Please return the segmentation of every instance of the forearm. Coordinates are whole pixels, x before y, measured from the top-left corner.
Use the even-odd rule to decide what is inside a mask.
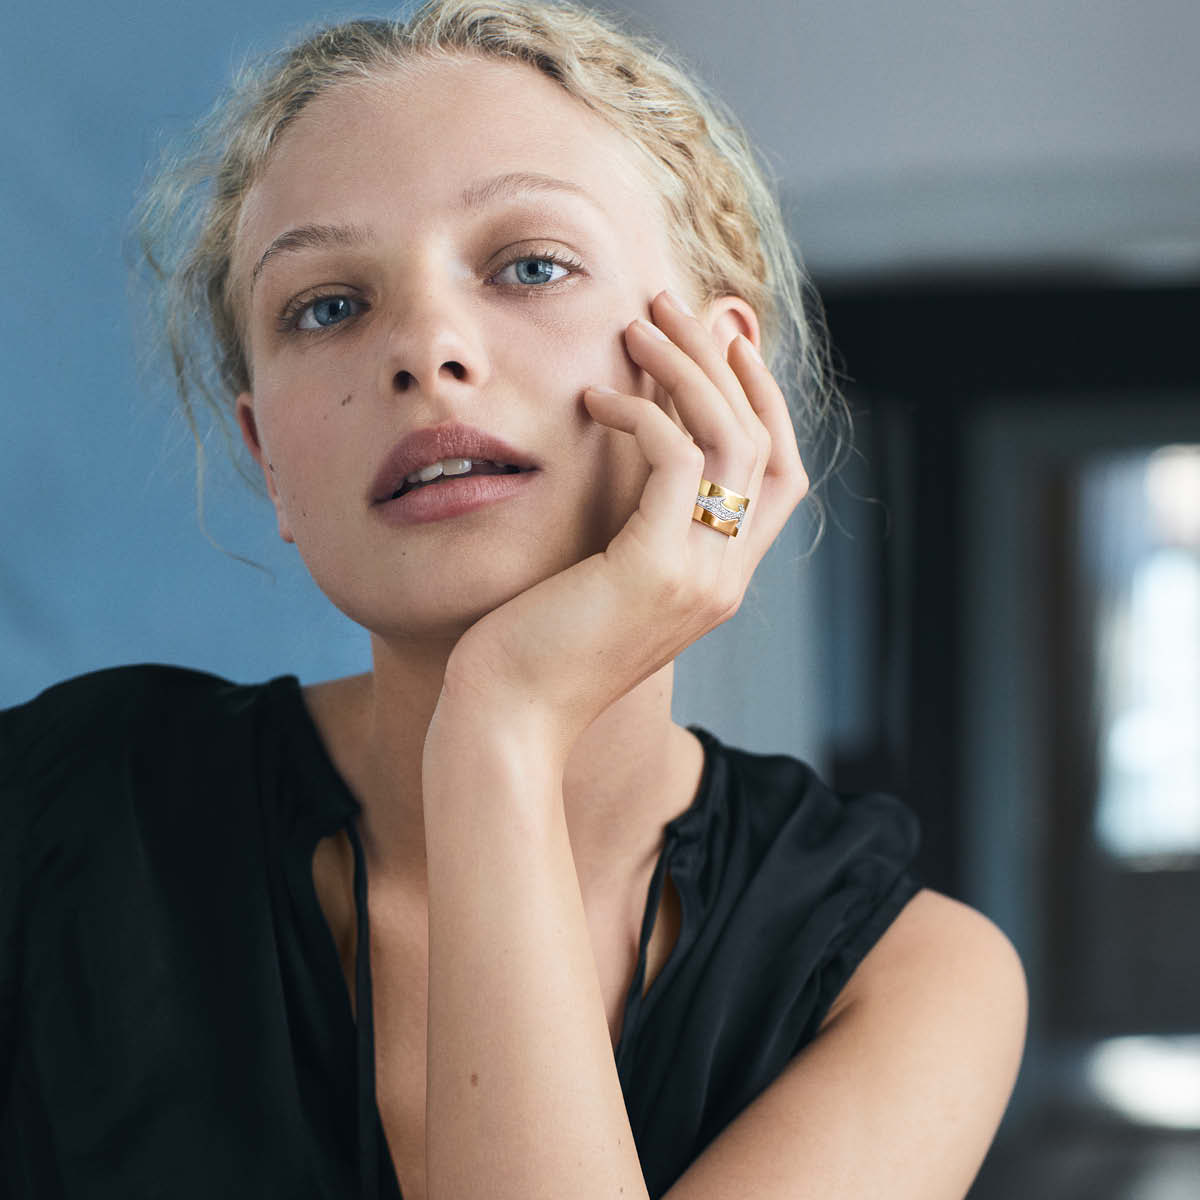
[[[535,739],[511,732],[484,736],[475,731],[444,741],[444,752],[426,755],[423,778],[429,909],[428,1067],[426,1113],[426,1169],[429,1200],[534,1200],[538,1197],[619,1200],[648,1197],[619,1081],[562,802],[561,771],[538,752]]]

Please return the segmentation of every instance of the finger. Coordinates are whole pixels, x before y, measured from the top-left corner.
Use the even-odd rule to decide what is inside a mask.
[[[757,449],[713,379],[683,348],[651,331],[654,327],[639,319],[629,326],[626,337],[630,355],[636,364],[648,373],[670,397],[683,422],[684,430],[704,452],[706,477],[727,486],[743,490],[752,475],[756,464]],[[740,395],[741,387],[728,364],[722,362],[724,375],[733,380]],[[741,402],[749,407],[743,395]]]
[[[638,507],[627,524],[641,545],[665,561],[677,560],[682,539],[687,535],[705,463],[703,451],[680,430],[665,411],[650,399],[598,388],[589,388],[583,395],[589,412],[600,423],[633,435],[651,468]]]
[[[764,472],[765,478],[782,480],[795,493],[796,503],[807,493],[809,481],[798,445],[793,421],[784,395],[775,378],[749,339],[739,333],[728,347],[728,362],[740,381],[744,394],[770,438],[770,447]]]
[[[752,434],[756,423],[754,413],[743,392],[739,380],[728,364],[723,346],[719,344],[708,327],[691,313],[677,306],[675,302],[678,298],[665,290],[651,300],[651,316],[655,325],[663,330],[674,343],[699,365],[707,377],[712,380],[729,404],[732,411],[745,431]]]
[[[808,489],[808,477],[802,462],[792,421],[783,392],[749,341],[738,335],[729,346],[729,361],[743,380],[746,394],[768,433],[770,442],[753,485],[752,510],[746,517],[754,516],[749,531],[751,542],[750,551],[756,558],[761,557],[774,542]]]

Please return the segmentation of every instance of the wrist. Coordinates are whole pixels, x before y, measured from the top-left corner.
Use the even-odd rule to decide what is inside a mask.
[[[512,697],[493,696],[474,686],[465,689],[443,688],[426,734],[423,757],[423,783],[426,788],[439,781],[460,780],[465,784],[474,779],[530,788],[539,792],[546,787],[560,788],[566,759],[553,734],[553,724],[539,705]]]

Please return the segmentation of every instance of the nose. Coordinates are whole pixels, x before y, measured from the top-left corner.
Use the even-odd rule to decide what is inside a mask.
[[[445,398],[464,389],[477,390],[486,382],[487,366],[478,328],[465,301],[449,295],[426,293],[407,302],[397,311],[387,331],[380,378],[381,394],[385,396],[405,395],[411,398],[423,397],[428,400]]]

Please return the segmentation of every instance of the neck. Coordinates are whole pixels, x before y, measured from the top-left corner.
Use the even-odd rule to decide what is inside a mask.
[[[640,878],[653,868],[662,844],[663,826],[693,803],[703,765],[703,752],[696,737],[670,720],[674,663],[669,663],[609,707],[582,734],[570,753],[563,776],[563,804],[584,902],[622,894],[632,876]],[[340,744],[339,766],[363,807],[360,828],[372,881],[420,898],[426,894],[424,824],[420,772],[425,735],[438,698],[451,644],[406,645],[402,650],[373,635],[374,671],[341,682],[336,714],[329,713],[327,740]]]

